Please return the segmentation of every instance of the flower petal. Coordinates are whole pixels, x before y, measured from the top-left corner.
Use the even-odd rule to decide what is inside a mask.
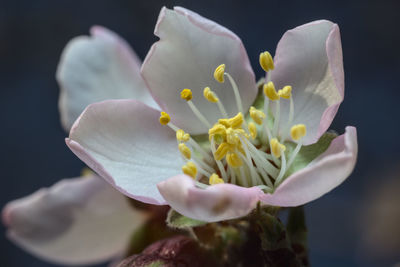
[[[158,184],[158,188],[161,194],[171,207],[180,213],[188,217],[202,221],[213,222],[237,218],[247,215],[257,204],[259,196],[262,192],[259,188],[255,187],[251,188],[246,188],[230,184],[216,184],[205,189],[201,189],[195,186],[194,180],[185,175],[178,175]]]
[[[357,137],[356,128],[348,126],[344,134],[335,138],[326,151],[314,160],[306,167],[290,176],[277,188],[273,194],[266,194],[261,197],[261,201],[265,202],[266,204],[280,206],[298,206],[316,199],[329,192],[343,182],[351,173],[354,168],[356,161],[358,148],[357,145]]]
[[[233,92],[228,80],[221,84],[214,80],[213,75],[215,68],[221,64],[226,64],[226,71],[232,75],[238,85],[244,108],[246,111],[254,100],[257,93],[254,74],[251,68],[246,51],[240,39],[233,33],[227,29],[195,13],[180,7],[175,7],[173,11],[164,7],[160,13],[154,34],[161,39],[154,44],[146,57],[142,67],[142,74],[157,103],[170,114],[174,123],[188,132],[194,134],[206,133],[208,129],[200,122],[190,109],[185,101],[180,98],[180,91],[187,87],[193,90],[193,102],[208,120],[212,124],[218,120],[221,116],[216,104],[207,102],[203,96],[203,88],[208,86],[215,91],[226,108],[229,115],[234,115],[238,112]]]
[[[304,139],[304,144],[307,145],[316,142],[319,138],[329,127],[333,119],[344,96],[344,79],[342,55],[339,27],[335,24],[329,21],[322,20],[309,23],[298,27],[288,31],[284,34],[278,45],[275,57],[275,68],[270,75],[277,88],[290,84],[293,88],[294,114],[293,124],[304,123],[307,127],[307,134]],[[287,128],[285,126],[289,112],[289,101],[281,99],[281,129]]]
[[[75,120],[88,104],[109,99],[130,98],[140,100],[153,107],[157,106],[148,91],[139,73],[141,63],[139,59],[126,42],[121,38],[111,31],[99,26],[96,26],[91,28],[91,36],[82,36],[72,39],[67,45],[63,51],[56,75],[61,89],[59,101],[59,107],[61,115],[61,119],[64,129],[69,130]]]
[[[122,254],[127,247],[133,232],[145,219],[145,215],[131,207],[126,197],[121,194],[110,186],[101,178],[94,176],[62,180],[48,189],[42,189],[26,197],[8,203],[3,210],[3,222],[8,228],[8,237],[18,245],[36,256],[45,260],[60,264],[76,265],[91,264],[102,262]]]
[[[136,100],[109,100],[90,105],[77,120],[71,130],[69,137],[66,141],[68,146],[78,157],[120,191],[130,197],[151,204],[164,204],[165,202],[156,188],[157,183],[181,172],[182,161],[176,142],[175,134],[168,126],[164,126],[159,123],[159,112]]]

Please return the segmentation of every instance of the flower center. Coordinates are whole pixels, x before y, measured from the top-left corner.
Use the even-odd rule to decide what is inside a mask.
[[[226,110],[215,92],[208,87],[204,88],[203,95],[207,101],[217,104],[222,117],[213,126],[192,101],[193,96],[191,89],[182,89],[181,98],[185,100],[195,115],[208,129],[208,143],[205,149],[187,133],[170,122],[170,117],[166,112],[161,112],[160,123],[168,126],[175,131],[179,150],[186,163],[182,168],[182,172],[196,180],[198,187],[204,187],[220,183],[231,183],[246,187],[257,186],[267,192],[273,192],[285,178],[285,174],[292,164],[302,145],[302,140],[306,133],[306,128],[304,124],[292,125],[294,110],[292,94],[292,87],[288,85],[277,91],[273,83],[270,79],[270,72],[275,68],[270,52],[262,52],[260,56],[260,65],[267,73],[267,80],[263,86],[264,100],[263,111],[251,106],[247,113],[243,113],[243,107],[237,84],[229,73],[225,71],[225,63],[215,68],[214,79],[223,84],[226,76],[232,87],[238,111],[237,115],[233,117],[228,117]],[[289,118],[280,130],[280,101],[290,101]],[[284,145],[288,142],[298,143],[289,156]],[[269,107],[270,102],[274,102],[274,108]],[[245,119],[243,114],[248,114],[248,120]],[[287,140],[290,134],[291,140]]]

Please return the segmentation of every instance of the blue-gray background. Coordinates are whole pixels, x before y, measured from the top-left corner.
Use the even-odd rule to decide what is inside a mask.
[[[392,209],[399,201],[400,189],[396,183],[400,178],[395,165],[400,162],[399,124],[400,104],[398,80],[400,73],[400,35],[398,19],[400,8],[399,0],[314,1],[284,1],[280,0],[258,1],[135,1],[131,0],[105,1],[56,1],[48,0],[22,1],[0,0],[0,7],[0,150],[1,181],[0,206],[11,200],[31,193],[41,187],[51,185],[61,178],[77,176],[84,165],[69,151],[64,142],[66,135],[60,125],[57,107],[58,89],[54,76],[60,54],[66,43],[74,36],[87,34],[90,26],[97,24],[105,26],[117,32],[131,44],[142,60],[155,39],[153,30],[160,8],[164,6],[182,5],[227,27],[241,37],[258,76],[262,75],[257,63],[259,52],[263,50],[275,51],[275,47],[284,31],[304,23],[321,18],[329,19],[339,24],[341,30],[346,78],[346,88],[345,99],[331,127],[341,133],[346,125],[357,125],[359,136],[359,159],[355,171],[345,183],[327,195],[307,205],[311,260],[313,266],[390,266],[400,260],[399,235],[398,227],[387,229],[385,222],[399,221],[398,211]],[[4,236],[5,228],[0,228],[0,266],[54,266],[36,259],[10,243]],[[385,193],[385,183],[396,189],[393,197]],[[380,195],[381,208],[374,208],[378,191]]]

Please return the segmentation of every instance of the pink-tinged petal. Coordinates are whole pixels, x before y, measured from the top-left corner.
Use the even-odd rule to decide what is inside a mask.
[[[120,191],[130,197],[151,204],[166,204],[157,189],[156,184],[170,177],[181,173],[182,160],[177,147],[175,134],[168,126],[164,126],[159,123],[160,112],[136,100],[109,100],[90,105],[77,120],[71,130],[70,135],[66,142],[69,147],[78,157]]]
[[[127,248],[132,234],[145,220],[145,215],[131,207],[127,198],[107,184],[104,180],[96,176],[68,179],[61,181],[49,188],[39,190],[31,195],[8,203],[3,210],[2,214],[4,223],[8,229],[7,236],[16,244],[39,258],[59,264],[76,265],[92,264],[102,262],[122,255]]]
[[[173,209],[188,217],[202,221],[213,222],[237,218],[247,215],[250,211],[254,209],[259,199],[259,195],[263,193],[259,188],[255,187],[251,188],[246,188],[230,184],[217,184],[204,189],[196,187],[194,180],[185,175],[178,175],[158,184],[158,188],[163,197]]]
[[[290,176],[277,188],[273,194],[264,194],[260,200],[267,204],[278,206],[298,206],[314,200],[324,195],[339,185],[350,175],[354,168],[356,161],[358,149],[356,128],[348,126],[344,134],[335,138],[326,151],[314,160],[305,168],[297,172]]]
[[[59,100],[59,108],[61,115],[61,119],[64,129],[69,130],[73,123],[87,106],[92,103],[110,99],[138,99],[153,107],[157,107],[146,87],[140,74],[140,70],[141,62],[135,53],[123,39],[111,31],[99,26],[96,26],[91,28],[91,36],[82,36],[74,38],[68,43],[63,52],[59,63],[56,76],[61,89]]]
[[[335,24],[329,21],[322,20],[309,23],[298,27],[288,31],[284,34],[278,45],[275,57],[275,68],[271,74],[271,78],[278,89],[288,84],[293,87],[294,115],[293,124],[304,123],[307,127],[307,134],[304,140],[304,144],[308,145],[316,142],[319,138],[329,127],[333,119],[344,96],[344,80],[342,51],[339,27]],[[281,99],[281,129],[284,129],[289,113],[289,100]]]
[[[229,115],[234,115],[238,112],[233,92],[227,78],[223,85],[214,80],[213,75],[215,68],[221,64],[226,64],[226,71],[232,75],[238,85],[243,104],[246,111],[255,99],[257,92],[254,74],[251,68],[246,51],[241,41],[234,33],[212,21],[181,7],[175,7],[173,11],[164,7],[160,13],[154,34],[161,39],[154,44],[146,57],[142,67],[142,74],[147,85],[158,104],[171,115],[172,121],[184,130],[193,134],[207,133],[207,129],[195,116],[185,101],[180,98],[180,91],[186,88],[193,89],[193,102],[201,111],[211,124],[215,123],[221,116],[216,104],[207,102],[203,96],[203,89],[208,86],[215,91],[226,108]]]

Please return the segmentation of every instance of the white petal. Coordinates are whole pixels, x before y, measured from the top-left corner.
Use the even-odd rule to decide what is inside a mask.
[[[229,184],[219,184],[211,186],[205,189],[201,189],[195,186],[195,182],[189,177],[185,175],[178,175],[158,184],[158,187],[161,193],[171,207],[180,213],[188,217],[203,221],[213,222],[237,218],[245,216],[254,209],[262,192],[258,187],[247,188]]]
[[[168,126],[164,126],[159,123],[159,112],[136,100],[110,100],[91,105],[85,110],[72,127],[67,144],[78,157],[120,191],[128,196],[150,204],[165,204],[164,200],[159,193],[156,186],[157,183],[180,173],[183,163],[177,145],[175,134]]]
[[[241,41],[234,33],[212,21],[183,8],[177,7],[171,10],[165,8],[161,10],[155,31],[160,40],[154,44],[146,57],[142,67],[142,74],[157,103],[170,114],[173,122],[186,131],[195,134],[205,133],[208,129],[197,119],[184,100],[180,99],[180,91],[186,88],[193,89],[193,102],[213,125],[221,116],[216,104],[207,102],[203,96],[203,88],[208,86],[215,91],[226,108],[229,115],[235,115],[238,111],[232,89],[227,78],[223,85],[214,80],[213,75],[215,68],[221,64],[226,64],[226,71],[232,75],[238,85],[245,112],[255,99],[257,92],[254,75],[245,50]]]
[[[275,68],[272,72],[271,78],[278,89],[286,85],[290,85],[293,87],[294,113],[294,119],[292,125],[301,123],[306,125],[307,129],[307,134],[304,139],[304,145],[315,143],[319,138],[329,127],[333,119],[344,96],[344,78],[343,69],[342,52],[339,29],[337,25],[327,21],[322,20],[303,25],[288,31],[284,34],[278,45],[275,58]],[[280,129],[285,129],[289,111],[289,101],[281,98],[281,123]]]
[[[121,255],[126,250],[133,231],[144,221],[145,217],[142,213],[133,209],[125,197],[106,183],[103,179],[96,177],[84,177],[63,180],[47,189],[42,189],[31,195],[8,203],[3,212],[3,220],[8,228],[7,236],[18,245],[38,257],[59,264],[78,265],[99,263]]]
[[[63,52],[61,58],[57,71],[57,79],[61,89],[59,101],[59,107],[61,115],[61,120],[65,129],[69,130],[73,123],[88,104],[109,99],[120,99],[127,98],[138,99],[153,107],[158,107],[150,95],[140,75],[140,68],[141,62],[136,55],[125,41],[114,33],[102,27],[96,26],[91,29],[91,36],[82,36],[74,38],[68,43]]]
[[[290,176],[277,188],[273,194],[266,194],[261,197],[261,201],[270,205],[283,206],[299,206],[316,199],[329,192],[340,184],[350,175],[354,168],[356,161],[358,149],[356,128],[348,126],[344,134],[335,138],[325,152],[315,159],[306,167]]]

